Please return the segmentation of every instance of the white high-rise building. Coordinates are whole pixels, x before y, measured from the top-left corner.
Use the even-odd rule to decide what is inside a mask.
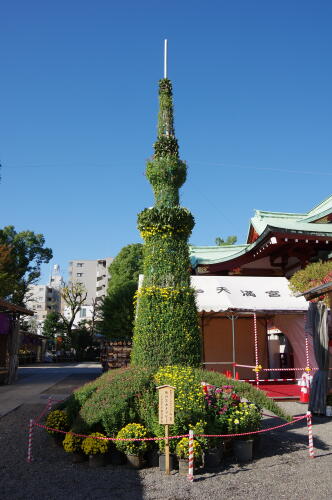
[[[85,303],[87,305],[92,305],[93,300],[99,300],[106,295],[108,280],[108,268],[113,259],[112,257],[106,257],[108,258],[95,260],[73,260],[69,262],[68,279],[68,285],[79,283],[83,285],[87,292],[87,297]]]
[[[113,260],[112,256],[107,258],[95,260],[86,260],[82,259],[78,260],[73,260],[69,262],[68,277],[68,286],[79,283],[82,284],[87,292],[87,297],[79,312],[77,314],[74,322],[74,326],[77,326],[80,321],[91,319],[93,314],[93,306],[96,304],[106,295],[109,278],[108,273],[108,268]],[[66,315],[70,314],[69,308],[65,306],[64,311]]]
[[[42,333],[42,327],[48,313],[53,312],[61,312],[61,289],[64,285],[63,279],[60,273],[60,267],[56,264],[52,269],[49,284],[45,285],[31,285],[26,295],[25,304],[27,308],[34,311],[34,323],[36,324],[37,332]]]

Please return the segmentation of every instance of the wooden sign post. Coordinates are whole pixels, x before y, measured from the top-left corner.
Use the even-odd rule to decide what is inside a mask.
[[[169,442],[169,430],[168,426],[174,424],[174,393],[175,387],[167,385],[156,387],[159,391],[159,424],[165,425],[165,473],[169,475],[170,473],[170,465]]]

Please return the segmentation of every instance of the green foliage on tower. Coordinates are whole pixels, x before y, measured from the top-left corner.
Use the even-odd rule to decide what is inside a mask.
[[[147,162],[146,175],[153,188],[156,205],[152,208],[143,210],[138,216],[138,228],[145,243],[143,252],[144,258],[144,282],[136,294],[137,312],[134,331],[132,361],[135,365],[156,367],[175,364],[198,366],[201,361],[201,340],[194,291],[190,286],[190,266],[188,240],[195,223],[191,212],[179,205],[179,189],[185,181],[187,169],[186,164],[180,160],[178,143],[175,135],[173,119],[172,84],[167,78],[159,81],[159,101],[158,134],[152,159]]]

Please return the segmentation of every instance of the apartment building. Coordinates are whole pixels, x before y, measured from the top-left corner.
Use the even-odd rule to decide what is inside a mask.
[[[83,285],[87,292],[87,297],[79,312],[77,314],[74,322],[74,326],[78,325],[80,321],[92,319],[93,313],[93,303],[97,304],[106,294],[109,277],[108,276],[108,267],[113,260],[112,256],[107,258],[95,260],[73,260],[69,262],[68,277],[68,285],[79,283]],[[69,315],[70,312],[67,306],[64,310],[65,315]]]
[[[61,290],[64,285],[63,278],[60,273],[60,269],[59,265],[53,265],[48,285],[32,285],[30,286],[25,299],[25,304],[27,308],[34,311],[33,323],[34,323],[37,333],[42,333],[42,327],[48,313],[53,311],[60,312],[62,307],[61,300]]]
[[[87,305],[92,305],[94,300],[99,300],[106,295],[108,280],[108,267],[113,260],[110,256],[104,259],[92,260],[73,260],[69,262],[68,277],[68,285],[79,283],[83,285],[87,292],[87,297],[85,303]]]
[[[43,323],[48,313],[54,311],[60,311],[61,305],[61,298],[60,289],[56,287],[52,287],[48,285],[30,285],[29,290],[25,303],[27,308],[35,312],[35,319],[37,320],[38,324]]]

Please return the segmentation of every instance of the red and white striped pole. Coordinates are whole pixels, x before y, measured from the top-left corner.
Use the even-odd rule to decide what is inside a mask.
[[[27,462],[31,463],[33,461],[32,452],[32,446],[33,428],[34,423],[33,419],[30,419],[29,423],[28,440],[28,447]]]
[[[47,408],[47,412],[49,412],[51,410],[52,406],[52,397],[49,397],[48,400]]]
[[[257,389],[259,386],[259,377],[258,364],[259,366],[258,357],[258,343],[257,326],[257,322],[256,313],[253,314],[254,320],[254,337],[255,351],[255,355],[256,375],[256,383]]]
[[[306,360],[306,367],[308,368],[310,367],[309,354],[309,352],[308,337],[306,334],[305,339],[305,344]]]
[[[308,434],[309,446],[308,444],[309,452],[309,457],[311,458],[315,458],[313,442],[312,423],[312,415],[310,411],[308,411],[307,414],[307,418]]]
[[[187,475],[188,480],[193,482],[194,480],[194,435],[193,430],[189,430],[189,464],[188,477]]]

